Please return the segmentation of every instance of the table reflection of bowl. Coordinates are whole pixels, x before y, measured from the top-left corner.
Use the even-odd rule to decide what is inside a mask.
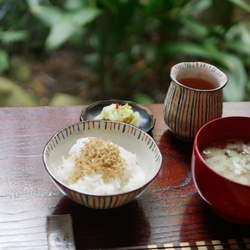
[[[49,175],[61,192],[77,203],[88,207],[102,209],[112,208],[121,206],[140,196],[156,177],[161,168],[162,162],[162,156],[158,147],[153,138],[139,128],[123,123],[99,120],[101,121],[84,121],[64,128],[59,131],[49,140],[44,149],[43,158],[45,167]],[[76,142],[79,138],[86,138],[101,138],[102,140],[109,141],[120,146],[126,150],[136,155],[138,164],[145,175],[145,179],[143,179],[140,185],[128,191],[114,194],[97,194],[90,192],[79,191],[60,179],[58,173],[58,167],[62,162],[62,157],[67,158],[70,149]]]
[[[220,146],[217,142],[229,139],[233,139],[232,141],[244,140],[249,146],[250,136],[250,117],[225,117],[223,118],[219,118],[205,124],[196,134],[193,147],[192,160],[192,174],[193,180],[199,194],[211,207],[219,216],[232,222],[243,224],[250,224],[250,186],[246,183],[243,184],[234,178],[225,177],[224,172],[220,173],[209,165],[205,159],[203,153],[205,148],[215,142]],[[233,175],[240,174],[235,170],[230,169],[231,173],[233,170]],[[242,163],[239,163],[238,167],[243,167]],[[216,167],[219,169],[219,160]],[[223,157],[229,157],[228,155]]]

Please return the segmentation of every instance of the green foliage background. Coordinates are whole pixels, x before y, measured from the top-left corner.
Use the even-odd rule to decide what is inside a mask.
[[[116,98],[131,99],[141,103],[156,102],[158,91],[166,93],[169,82],[169,73],[171,66],[180,61],[205,61],[218,67],[227,74],[229,81],[224,91],[225,101],[239,101],[250,100],[250,21],[249,17],[250,9],[250,0],[121,0],[32,0],[20,1],[17,5],[15,0],[0,0],[0,69],[2,73],[9,71],[9,54],[28,52],[42,54],[43,57],[48,56],[67,44],[72,46],[82,55],[82,63],[89,71],[89,78],[79,85],[79,89],[84,88],[94,88],[98,90],[92,99],[101,99]]]

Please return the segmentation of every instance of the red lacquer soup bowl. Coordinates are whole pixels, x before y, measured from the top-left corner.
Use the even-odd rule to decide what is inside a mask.
[[[195,137],[194,141],[191,164],[193,181],[199,194],[211,207],[218,215],[227,220],[235,223],[244,224],[250,224],[250,185],[234,181],[228,178],[214,170],[207,164],[202,155],[204,148],[213,142],[226,139],[242,139],[249,142],[250,138],[250,117],[222,117],[209,122],[199,129]]]

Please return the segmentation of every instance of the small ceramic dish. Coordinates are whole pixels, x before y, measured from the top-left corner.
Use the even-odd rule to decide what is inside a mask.
[[[140,115],[140,126],[139,128],[146,132],[147,132],[151,131],[154,127],[155,123],[155,118],[148,108],[147,108],[142,105],[140,105],[131,101],[121,100],[111,99],[113,100],[108,100],[98,101],[91,104],[83,109],[80,117],[80,121],[83,121],[94,120],[97,115],[99,115],[104,107],[114,103],[117,103],[121,105],[125,105],[127,103],[131,106],[134,112],[138,111]]]
[[[157,176],[162,166],[162,155],[159,148],[153,138],[149,134],[134,126],[124,123],[100,120],[94,121],[86,121],[70,125],[60,130],[52,136],[44,148],[43,155],[44,166],[52,180],[61,192],[75,202],[84,206],[97,209],[108,209],[122,206],[139,197],[144,192]],[[81,191],[68,185],[61,178],[62,169],[57,167],[61,165],[63,160],[62,157],[67,158],[70,150],[77,140],[86,137],[92,137],[101,138],[104,140],[109,140],[114,143],[119,145],[128,151],[137,155],[137,163],[145,174],[145,178],[138,186],[134,186],[128,191],[124,191],[114,194],[95,194],[88,192]]]

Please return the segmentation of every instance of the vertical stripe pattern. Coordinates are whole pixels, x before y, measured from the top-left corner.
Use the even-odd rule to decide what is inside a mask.
[[[222,89],[227,83],[227,76],[213,66],[205,63],[196,62],[198,63],[180,63],[173,67],[171,71],[171,76],[172,80],[169,87],[164,103],[164,120],[173,134],[182,139],[187,140],[193,140],[198,129],[209,121],[222,116],[222,112],[223,94]],[[210,90],[197,90],[184,86],[176,81],[176,77],[182,75],[182,71],[187,72],[187,68],[196,68],[200,75],[204,75],[213,74],[213,78],[216,79],[219,84],[218,88]],[[182,77],[185,78],[185,72]]]
[[[125,123],[117,123],[103,120],[101,121],[87,121],[69,126],[59,131],[52,137],[44,148],[43,157],[44,165],[52,180],[61,192],[77,203],[91,208],[104,209],[114,208],[125,204],[131,201],[140,195],[150,184],[154,180],[161,169],[162,161],[162,155],[156,143],[152,137],[140,129]],[[132,191],[124,193],[112,195],[97,195],[82,193],[72,189],[57,179],[50,167],[50,159],[61,158],[61,150],[69,139],[70,141],[72,137],[76,138],[74,140],[84,137],[105,137],[110,140],[117,138],[121,138],[131,144],[131,141],[139,147],[145,149],[137,151],[144,155],[137,155],[137,158],[147,158],[152,165],[148,166],[148,169],[154,169],[150,173],[144,185]],[[143,170],[145,166],[141,166]]]

